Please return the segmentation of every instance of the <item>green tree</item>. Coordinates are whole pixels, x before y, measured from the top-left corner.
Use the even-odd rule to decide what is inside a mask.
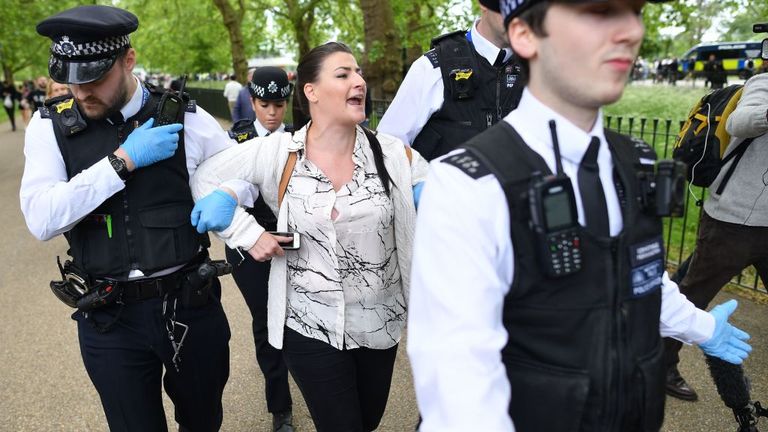
[[[237,7],[233,6],[229,0],[213,0],[223,19],[224,26],[228,33],[230,45],[233,69],[235,73],[237,82],[245,83],[247,79],[247,62],[245,50],[245,45],[242,30],[242,24],[246,9],[244,0],[237,0]]]
[[[69,8],[75,5],[75,1],[65,0],[54,2],[19,0],[5,0],[3,10],[0,16],[0,63],[5,81],[13,82],[17,73],[22,72],[28,77],[39,75],[47,75],[47,68],[49,53],[50,39],[42,37],[36,32],[36,26],[42,19]]]
[[[359,0],[364,19],[365,53],[364,69],[366,74],[366,79],[373,98],[389,99],[393,98],[397,90],[399,82],[399,73],[402,68],[400,53],[400,38],[394,24],[394,15],[390,0]]]

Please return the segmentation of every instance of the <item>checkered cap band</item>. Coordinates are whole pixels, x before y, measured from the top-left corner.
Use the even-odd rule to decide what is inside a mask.
[[[129,34],[122,36],[110,37],[97,41],[93,41],[80,43],[76,43],[70,40],[69,36],[63,36],[59,39],[53,42],[51,48],[52,53],[58,56],[70,58],[87,57],[96,56],[100,54],[107,54],[112,53],[130,44]]]
[[[251,90],[252,95],[261,99],[273,99],[286,98],[290,95],[291,89],[290,83],[285,86],[280,88],[275,82],[276,81],[271,81],[266,88],[262,86],[249,81],[248,84]],[[281,97],[275,97],[278,93]]]

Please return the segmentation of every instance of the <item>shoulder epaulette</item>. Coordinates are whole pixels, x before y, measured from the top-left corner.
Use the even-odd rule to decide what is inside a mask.
[[[185,109],[186,112],[195,113],[196,111],[196,100],[190,99],[188,99],[186,104]]]
[[[47,106],[43,106],[38,108],[41,118],[51,118],[51,116],[49,108]]]
[[[477,179],[491,174],[490,169],[478,158],[471,151],[465,151],[442,159],[441,162],[454,166],[472,178]]]
[[[423,55],[431,62],[433,68],[438,68],[439,66],[439,60],[437,52],[435,49],[432,49],[428,51]]]
[[[647,159],[655,160],[657,159],[657,155],[654,149],[648,144],[643,140],[639,138],[630,136],[630,138],[639,157]]]
[[[464,37],[466,37],[466,30],[460,30],[448,33],[436,37],[432,39],[430,47],[433,48],[439,43],[444,40],[455,37],[459,36]]]

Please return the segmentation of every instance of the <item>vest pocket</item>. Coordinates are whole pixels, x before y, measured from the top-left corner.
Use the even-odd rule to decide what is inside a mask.
[[[142,209],[138,213],[140,223],[143,229],[138,230],[136,242],[136,254],[141,263],[140,267],[145,270],[156,270],[184,263],[193,257],[197,252],[199,246],[198,235],[194,228],[190,223],[191,203],[178,203]]]
[[[545,430],[549,432],[574,432],[579,431],[590,386],[590,379],[586,371],[575,369],[570,369],[515,359],[504,358],[504,362],[511,387],[511,401],[509,410],[517,432],[539,432]]]
[[[663,420],[666,396],[665,393],[665,373],[662,344],[658,343],[657,348],[649,355],[639,360],[637,366],[633,379],[634,383],[629,389],[637,389],[636,393],[639,399],[639,406],[631,407],[630,410],[639,413],[643,432],[656,432],[660,430]]]
[[[112,236],[108,214],[89,214],[71,231],[70,238],[71,250],[74,261],[90,275],[110,275],[119,270],[122,257],[117,237]]]

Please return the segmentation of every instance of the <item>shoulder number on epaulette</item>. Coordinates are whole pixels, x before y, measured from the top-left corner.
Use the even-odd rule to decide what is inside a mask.
[[[50,111],[48,107],[42,106],[43,107],[39,107],[38,110],[40,113],[41,118],[51,118],[51,114]]]
[[[631,136],[630,138],[633,144],[635,149],[640,157],[655,160],[657,157],[656,153],[652,147],[643,140],[639,138]]]
[[[437,53],[435,49],[426,52],[424,55],[430,62],[432,64],[433,68],[438,68],[439,66],[439,61]]]
[[[188,112],[192,113],[196,112],[196,101],[191,99],[189,100],[188,100],[186,105],[185,107],[185,111]]]
[[[473,154],[470,152],[466,151],[461,153],[444,158],[441,162],[454,166],[469,176],[474,179],[478,179],[487,175],[491,174],[491,172],[486,165],[482,162]]]

